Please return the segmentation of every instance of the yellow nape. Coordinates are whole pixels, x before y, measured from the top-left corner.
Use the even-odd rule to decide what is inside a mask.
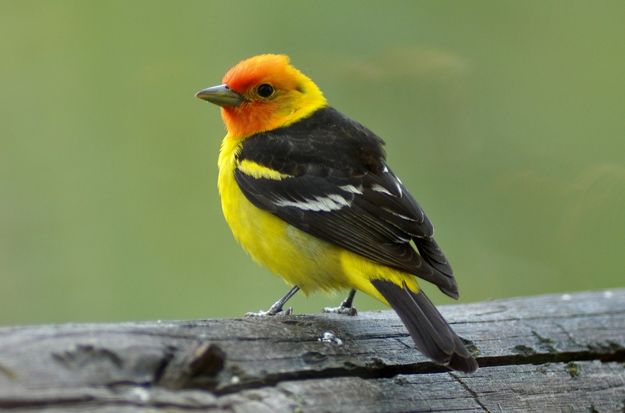
[[[251,176],[255,178],[262,178],[275,180],[279,180],[290,177],[292,175],[284,174],[280,172],[264,166],[249,160],[245,159],[239,163],[237,169],[247,175]]]

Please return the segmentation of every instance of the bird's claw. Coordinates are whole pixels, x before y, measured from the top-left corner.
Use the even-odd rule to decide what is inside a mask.
[[[357,313],[357,309],[354,307],[347,307],[342,305],[338,307],[325,307],[323,310],[324,313],[330,313],[341,314],[349,316],[356,316],[358,312]]]
[[[293,314],[293,310],[291,306],[287,310],[279,309],[274,309],[273,307],[268,310],[264,311],[252,312],[247,312],[244,317],[262,317],[283,316],[288,316]]]

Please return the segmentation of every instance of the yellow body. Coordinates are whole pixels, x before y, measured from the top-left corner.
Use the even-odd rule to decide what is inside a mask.
[[[359,255],[314,237],[290,225],[281,219],[253,205],[240,190],[234,176],[235,169],[255,178],[288,179],[287,175],[247,160],[238,163],[236,155],[248,136],[264,131],[286,126],[304,118],[326,105],[326,99],[313,81],[288,63],[288,57],[280,55],[260,55],[239,63],[226,74],[223,80],[230,90],[235,90],[245,101],[244,105],[222,106],[222,116],[229,132],[222,143],[219,159],[219,173],[218,184],[224,216],[236,239],[255,261],[281,276],[289,283],[299,286],[306,294],[320,289],[327,291],[355,288],[386,303],[369,280],[373,278],[383,278],[400,285],[405,284],[416,293],[418,287],[415,276],[376,263]],[[271,85],[277,92],[270,100],[258,95],[257,86],[264,83]]]
[[[235,238],[256,262],[282,277],[290,284],[297,285],[307,294],[319,289],[328,291],[355,288],[381,301],[386,302],[369,281],[372,277],[390,280],[401,286],[403,281],[412,291],[418,291],[418,286],[414,276],[373,262],[356,254],[318,239],[288,224],[284,221],[268,212],[261,210],[249,202],[236,183],[233,172],[238,166],[241,171],[253,176],[274,179],[286,178],[275,171],[250,162],[243,165],[237,165],[235,156],[243,141],[228,135],[223,140],[219,158],[219,173],[218,184],[224,216],[232,231]]]

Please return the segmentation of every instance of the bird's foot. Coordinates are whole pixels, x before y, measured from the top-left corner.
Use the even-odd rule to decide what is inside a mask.
[[[339,307],[325,307],[323,310],[324,313],[333,313],[346,315],[351,316],[357,316],[357,309],[353,306],[353,302],[356,291],[355,289],[351,289],[346,299],[341,303]]]
[[[288,316],[294,313],[292,307],[290,307],[286,310],[282,309],[287,301],[300,290],[300,286],[293,286],[286,295],[281,298],[277,301],[266,311],[253,312],[249,312],[244,315],[247,317],[257,317],[280,316]]]
[[[341,314],[349,316],[356,316],[358,313],[356,308],[351,306],[349,307],[342,305],[341,305],[337,307],[327,307],[323,308],[323,312],[326,313],[330,313]]]
[[[262,317],[283,316],[288,316],[293,314],[293,309],[294,308],[290,307],[285,310],[280,306],[276,306],[274,303],[268,310],[264,311],[261,310],[257,312],[249,312],[245,314],[245,317]]]

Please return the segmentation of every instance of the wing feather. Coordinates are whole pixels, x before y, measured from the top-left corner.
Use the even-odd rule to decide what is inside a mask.
[[[300,230],[361,255],[371,260],[418,276],[433,283],[450,296],[457,297],[457,288],[451,268],[432,236],[433,228],[423,210],[386,164],[382,140],[361,125],[350,120],[331,108],[324,108],[308,118],[290,126],[250,137],[244,143],[238,157],[238,162],[247,159],[288,176],[281,179],[269,179],[250,175],[239,169],[235,169],[235,179],[245,196],[257,207],[268,211]]]

